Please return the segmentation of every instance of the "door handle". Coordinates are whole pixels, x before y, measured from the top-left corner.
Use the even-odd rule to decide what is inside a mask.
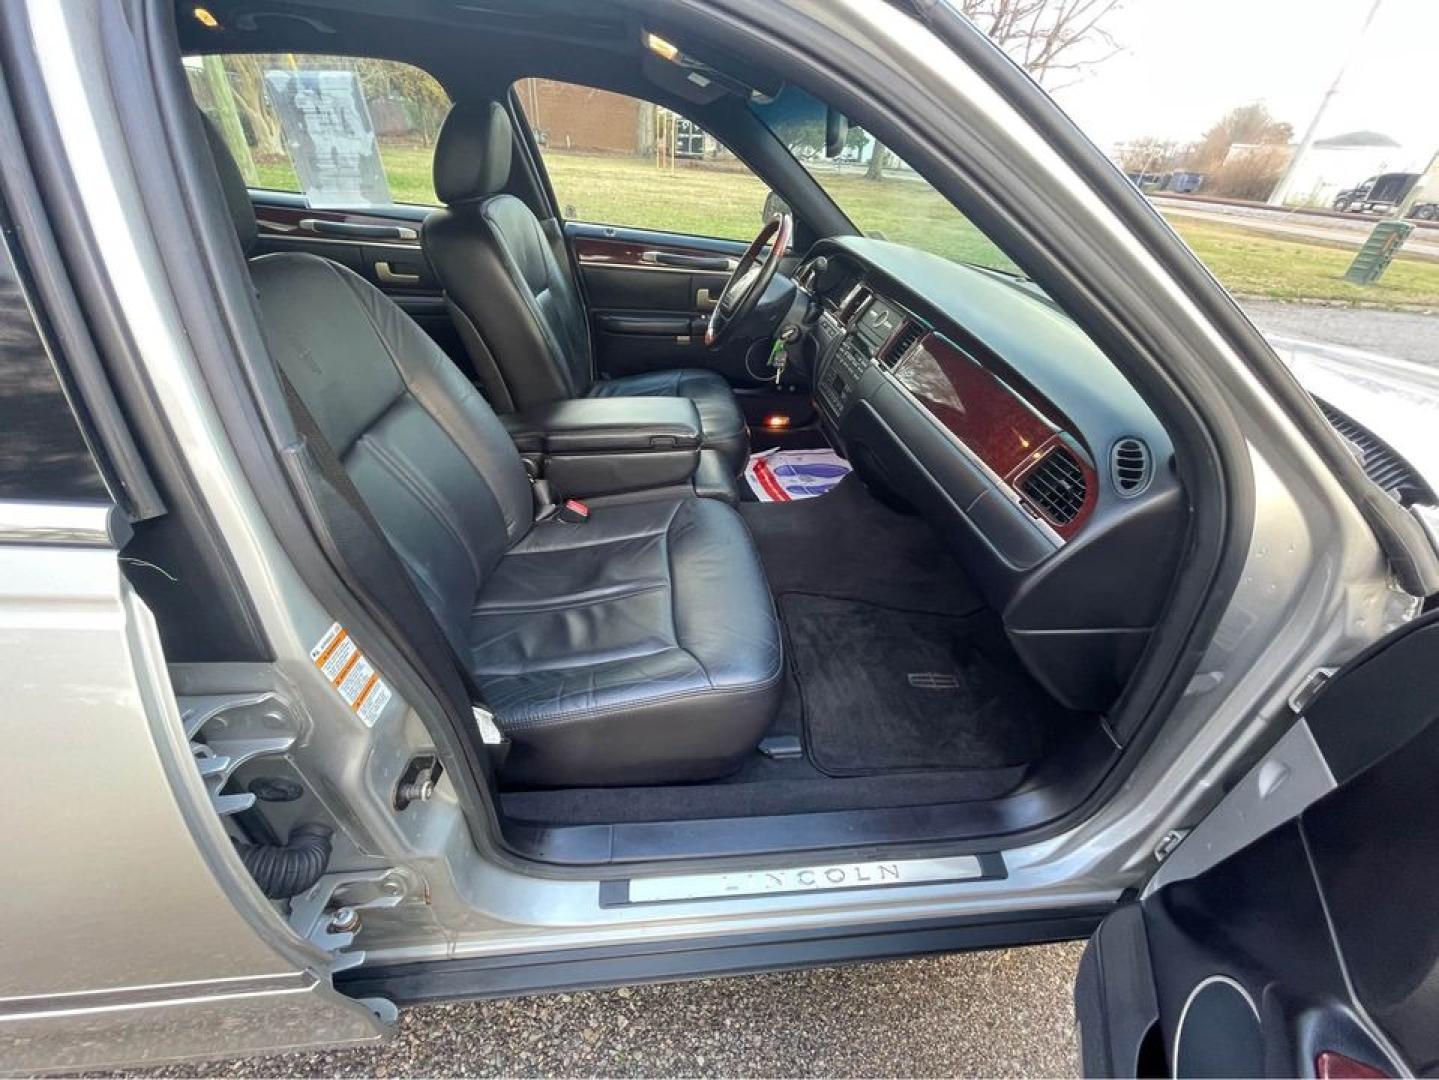
[[[732,272],[739,260],[722,256],[696,256],[648,249],[641,254],[640,261],[645,264],[676,268],[712,272]]]
[[[310,218],[303,218],[299,223],[299,228],[304,231],[324,236],[374,240],[418,240],[418,231],[413,228],[397,225],[366,224]]]
[[[377,261],[374,265],[377,279],[384,284],[411,285],[418,284],[421,278],[420,273],[411,273],[395,270],[389,261]]]
[[[695,304],[696,302],[696,310],[703,311],[707,311],[712,309],[719,303],[719,296],[715,296],[711,294],[711,290],[706,286],[697,290]]]

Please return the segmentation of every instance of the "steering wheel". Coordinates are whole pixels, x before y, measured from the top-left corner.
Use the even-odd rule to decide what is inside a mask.
[[[769,285],[790,248],[794,224],[790,214],[782,213],[770,219],[740,258],[710,315],[705,334],[705,345],[712,349],[719,347],[727,338],[732,329],[751,313]],[[770,248],[769,253],[760,257],[767,244]]]

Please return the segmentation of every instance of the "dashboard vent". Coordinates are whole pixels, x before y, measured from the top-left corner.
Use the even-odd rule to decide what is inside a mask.
[[[1079,463],[1071,452],[1061,446],[1055,446],[1020,481],[1020,492],[1052,524],[1063,526],[1074,520],[1084,505],[1087,493],[1085,478]]]
[[[905,324],[896,335],[892,337],[879,358],[882,365],[888,369],[893,370],[912,347],[926,332],[921,324],[911,321]]]
[[[1372,481],[1397,501],[1406,506],[1416,502],[1434,502],[1435,494],[1414,470],[1385,443],[1369,430],[1325,402],[1315,400],[1332,426],[1346,439],[1365,472]]]
[[[1111,456],[1111,472],[1114,485],[1118,493],[1124,497],[1132,497],[1141,493],[1148,487],[1153,475],[1151,454],[1146,444],[1137,438],[1127,437],[1115,443]]]
[[[848,325],[861,313],[873,296],[873,292],[862,284],[857,284],[845,299],[840,312],[840,320]]]

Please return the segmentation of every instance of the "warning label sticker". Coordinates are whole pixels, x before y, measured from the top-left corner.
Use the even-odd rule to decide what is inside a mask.
[[[391,691],[340,624],[334,622],[312,649],[310,655],[312,660],[351,709],[367,724],[372,725],[392,696]]]

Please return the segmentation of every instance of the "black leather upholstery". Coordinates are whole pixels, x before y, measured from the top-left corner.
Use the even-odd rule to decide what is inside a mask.
[[[719,451],[738,473],[748,453],[747,429],[732,390],[722,376],[703,369],[664,371],[597,382],[586,314],[562,252],[559,234],[550,235],[524,201],[503,192],[511,170],[513,131],[506,110],[495,102],[455,105],[447,117],[437,143],[434,170],[436,192],[448,208],[431,213],[422,230],[426,253],[446,292],[456,324],[488,396],[502,411],[525,410],[559,399],[580,397],[691,396],[700,412],[706,447]]]
[[[699,415],[692,402],[678,397],[647,397],[630,401],[589,399],[561,401],[504,417],[502,421],[520,451],[576,452],[641,451],[678,448],[698,449],[702,443]]]
[[[476,104],[456,103],[443,125],[440,141],[446,148],[444,155],[437,153],[434,163],[434,187],[439,200],[448,205],[484,198],[502,190],[507,182],[512,164],[513,130],[504,108],[497,101]]]
[[[699,415],[705,447],[722,455],[729,465],[733,474],[739,472],[747,461],[749,446],[748,430],[729,384],[718,373],[702,369],[670,369],[596,381],[590,388],[587,396],[595,398],[651,397],[670,396],[686,398],[693,402]]]
[[[258,308],[270,351],[339,460],[513,745],[505,773],[518,781],[549,785],[627,784],[702,779],[724,773],[755,746],[778,703],[782,657],[777,619],[753,542],[735,510],[717,501],[688,496],[596,508],[587,523],[534,522],[531,491],[518,453],[497,416],[447,357],[393,302],[349,270],[311,254],[279,254],[251,261]],[[238,218],[249,216],[248,203],[228,200]]]

